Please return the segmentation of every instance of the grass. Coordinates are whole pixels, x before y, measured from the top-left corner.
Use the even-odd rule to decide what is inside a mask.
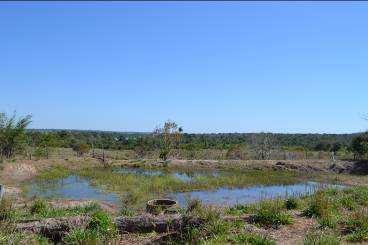
[[[102,211],[96,211],[91,215],[91,219],[89,223],[85,229],[76,229],[68,233],[63,239],[63,243],[68,244],[104,244],[111,243],[115,238],[116,240],[118,234],[115,226],[112,221],[111,217],[106,213]]]
[[[307,235],[304,241],[304,245],[339,245],[340,243],[340,241],[338,237],[334,234],[330,232],[331,233],[327,233],[324,231],[315,231],[308,234]]]
[[[275,242],[265,237],[255,234],[250,233],[244,230],[245,223],[241,220],[227,221],[222,218],[222,214],[218,209],[211,207],[204,207],[199,201],[195,200],[190,203],[187,209],[184,213],[189,216],[195,216],[200,218],[205,221],[203,225],[199,227],[185,227],[171,243],[185,244],[249,244],[268,245],[275,244]]]
[[[292,224],[293,220],[290,214],[286,213],[283,209],[281,204],[277,201],[265,201],[261,202],[258,209],[257,209],[253,219],[253,221],[257,224],[261,226],[270,227],[276,227],[276,228],[281,225],[285,225]]]
[[[299,206],[299,202],[297,198],[293,197],[289,197],[289,198],[285,200],[285,205],[286,209],[290,210],[297,209]]]
[[[249,214],[253,219],[254,224],[263,229],[275,228],[293,223],[292,212],[300,212],[306,217],[316,219],[319,225],[314,232],[308,234],[304,239],[304,244],[337,244],[341,241],[362,242],[368,241],[368,193],[368,187],[354,187],[343,189],[329,189],[321,190],[310,196],[304,197],[290,197],[285,200],[264,201],[256,204],[248,205],[239,205],[223,210],[205,208],[197,201],[193,201],[182,215],[197,215],[206,221],[203,227],[185,227],[173,241],[178,243],[213,244],[275,244],[265,237],[253,234],[243,228],[245,224],[241,221],[226,221],[221,218],[224,214],[235,216]],[[227,175],[213,176],[202,175],[194,178],[189,182],[184,182],[170,174],[153,176],[115,173],[105,169],[93,168],[84,168],[74,171],[78,175],[90,180],[92,184],[100,186],[105,190],[120,193],[123,201],[121,214],[131,216],[143,208],[147,200],[163,196],[169,192],[182,192],[196,190],[208,190],[220,187],[244,187],[256,184],[268,185],[277,183],[290,184],[302,178],[298,175],[290,172],[240,171],[234,171]],[[72,231],[65,237],[64,242],[70,244],[80,244],[84,241],[96,244],[106,239],[116,239],[116,230],[112,224],[111,218],[102,213],[100,209],[93,205],[83,208],[59,209],[52,208],[43,200],[36,200],[25,211],[16,210],[5,201],[0,204],[0,223],[7,227],[7,231],[0,231],[0,241],[8,240],[17,243],[23,239],[24,234],[17,234],[8,224],[15,220],[34,218],[59,217],[83,214],[90,215],[93,219],[86,229],[79,229]],[[51,182],[67,176],[71,173],[67,167],[60,166],[46,173],[42,172],[38,177],[41,182]],[[35,240],[43,238],[34,237]]]
[[[52,218],[72,216],[83,215],[89,215],[91,220],[86,229],[73,231],[65,237],[64,243],[71,244],[103,244],[107,241],[116,238],[117,232],[110,216],[101,210],[100,206],[94,203],[84,206],[79,206],[71,208],[54,208],[49,205],[46,200],[40,199],[35,199],[28,208],[18,209],[14,208],[10,199],[5,198],[0,201],[0,215],[3,219],[0,219],[0,244],[51,244],[51,241],[47,240],[47,238],[41,236],[17,232],[15,229],[15,224],[23,220],[27,220],[47,218]]]
[[[124,205],[130,208],[138,207],[142,208],[146,201],[150,199],[156,198],[172,192],[186,192],[196,190],[208,190],[215,189],[219,187],[244,187],[259,184],[266,185],[279,183],[286,184],[295,183],[299,177],[297,174],[290,172],[277,172],[247,171],[248,172],[235,171],[230,174],[225,174],[217,176],[203,175],[194,177],[190,182],[184,182],[170,174],[162,175],[150,176],[109,172],[105,169],[94,169],[88,168],[77,171],[77,174],[90,179],[92,183],[99,186],[103,186],[106,191],[111,191],[121,193]]]

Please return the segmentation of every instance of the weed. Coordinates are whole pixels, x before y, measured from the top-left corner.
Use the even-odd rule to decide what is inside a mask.
[[[11,216],[13,209],[12,204],[12,200],[10,198],[6,197],[5,197],[0,200],[0,221],[8,220],[12,217]]]
[[[303,215],[309,217],[325,217],[329,215],[331,211],[332,207],[332,205],[325,192],[319,190],[312,196],[308,207],[303,211]]]
[[[30,211],[32,214],[36,214],[45,215],[47,213],[48,209],[48,205],[46,201],[42,199],[36,199],[30,209]]]
[[[249,213],[250,209],[250,206],[248,205],[244,205],[238,204],[234,206],[229,208],[226,212],[231,215],[237,215]]]
[[[340,243],[339,239],[333,234],[328,234],[317,232],[308,233],[304,241],[304,245],[339,245]]]
[[[333,215],[330,215],[326,216],[318,217],[317,220],[320,226],[320,228],[332,228],[332,229],[336,228],[338,224],[337,217]]]
[[[254,217],[254,222],[262,226],[273,226],[277,227],[280,225],[285,225],[293,223],[293,220],[291,216],[283,211],[282,210],[281,206],[278,202],[264,201],[262,202],[261,202],[259,207]]]
[[[230,238],[229,241],[235,244],[242,244],[261,245],[271,245],[276,244],[275,242],[270,240],[263,236],[258,235],[254,234],[243,233],[239,234],[238,234]]]
[[[368,211],[365,207],[351,214],[348,218],[345,223],[346,227],[348,233],[350,233],[347,238],[350,241],[356,241],[354,242],[360,241],[364,241],[368,240]]]
[[[291,197],[289,198],[285,201],[285,205],[286,209],[290,210],[294,209],[297,209],[299,207],[299,203],[297,199],[295,197]]]
[[[88,225],[88,229],[96,231],[96,232],[105,236],[111,237],[115,235],[116,233],[116,228],[113,223],[109,215],[102,211],[97,211],[91,215],[91,219]]]
[[[89,244],[98,244],[97,242],[99,239],[98,233],[94,230],[84,229],[76,229],[72,231],[64,237],[63,242],[66,244],[74,245]]]

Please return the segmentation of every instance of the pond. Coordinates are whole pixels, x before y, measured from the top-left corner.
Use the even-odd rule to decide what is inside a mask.
[[[214,171],[202,170],[197,171],[183,170],[144,169],[138,168],[111,168],[113,169],[93,170],[87,173],[83,172],[79,174],[71,174],[67,177],[54,180],[32,182],[28,187],[28,197],[34,197],[53,198],[83,200],[91,200],[104,201],[120,205],[126,202],[127,195],[137,203],[144,205],[146,199],[151,198],[165,197],[174,199],[179,202],[180,206],[184,207],[190,199],[200,199],[204,204],[222,205],[250,204],[264,199],[279,198],[284,198],[290,196],[296,196],[313,194],[316,190],[327,187],[343,188],[339,185],[323,184],[306,179],[298,179],[277,174],[259,171],[260,172],[252,172],[248,171],[237,173],[215,170]],[[160,188],[157,194],[151,189],[155,190],[160,187],[166,188],[164,192]],[[245,179],[249,182],[236,182],[240,179]],[[137,194],[138,190],[143,192]]]
[[[75,175],[71,175],[66,178],[62,178],[57,180],[53,180],[44,182],[36,182],[31,184],[28,188],[28,196],[31,197],[54,198],[80,200],[89,200],[104,201],[116,204],[120,204],[120,197],[115,193],[108,193],[103,191],[98,187],[92,186],[89,180]]]
[[[217,177],[221,174],[226,174],[226,172],[217,170],[210,170],[212,171],[204,170],[198,170],[194,171],[184,170],[176,170],[174,171],[158,169],[154,169],[134,168],[115,168],[113,171],[116,173],[127,174],[131,174],[149,176],[172,176],[184,182],[188,182],[192,181],[196,178],[201,177]]]
[[[204,190],[171,194],[171,198],[177,200],[180,206],[186,206],[189,200],[196,199],[201,200],[202,204],[207,204],[223,206],[233,206],[237,204],[248,204],[258,202],[265,199],[287,198],[291,196],[295,197],[313,194],[316,190],[328,187],[337,188],[344,188],[340,185],[324,184],[311,181],[304,182],[290,185],[285,185],[257,186],[241,188],[219,188],[213,191]]]

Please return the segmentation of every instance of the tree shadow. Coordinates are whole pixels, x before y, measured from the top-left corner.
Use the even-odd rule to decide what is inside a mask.
[[[351,167],[350,173],[356,175],[367,175],[368,173],[368,160],[361,160],[353,162],[353,163]]]

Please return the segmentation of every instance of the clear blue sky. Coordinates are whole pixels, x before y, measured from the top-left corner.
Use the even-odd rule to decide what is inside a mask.
[[[62,3],[44,2],[26,3],[0,3],[0,110],[10,112],[17,110],[19,114],[33,113],[33,128],[61,128],[129,131],[150,131],[158,124],[168,119],[176,120],[188,132],[334,132],[339,133],[365,130],[368,125],[361,117],[368,112],[368,3],[301,2],[297,3],[283,2],[158,2]]]

